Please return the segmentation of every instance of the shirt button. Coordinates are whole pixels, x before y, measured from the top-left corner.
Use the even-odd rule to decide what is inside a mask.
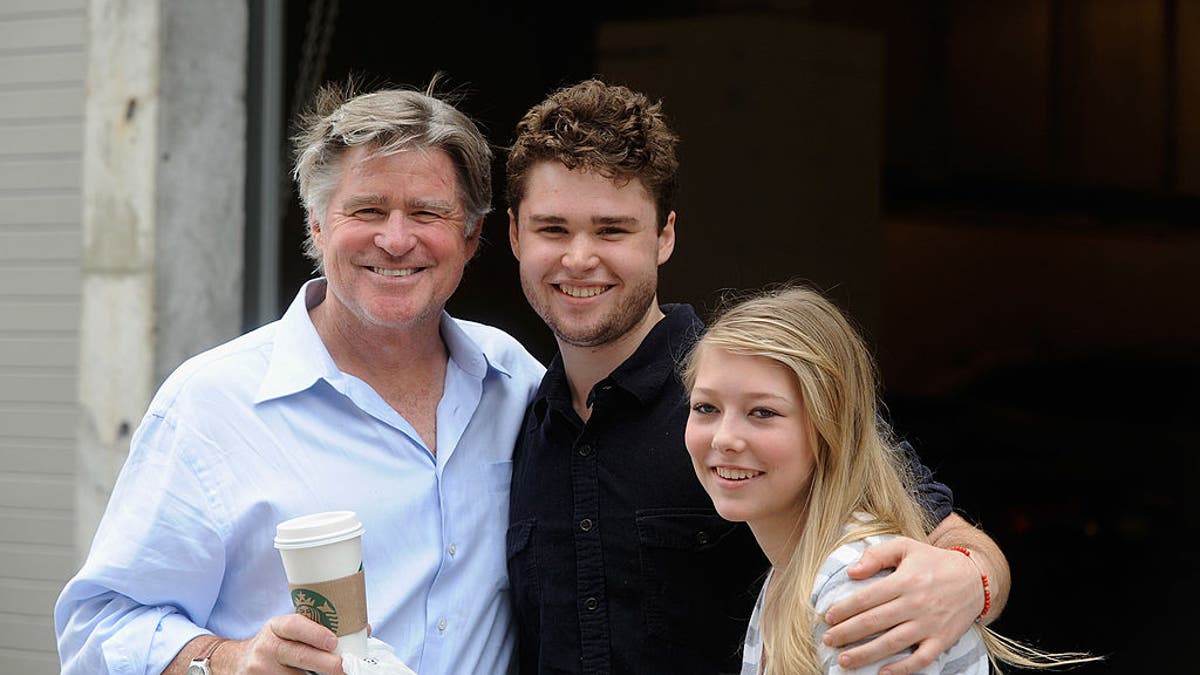
[[[592,454],[592,447],[588,444],[583,444],[578,449],[578,453],[580,456],[587,457]]]
[[[447,624],[446,619],[440,619],[437,625],[439,632],[443,632],[446,630]]]
[[[699,543],[703,545],[708,543],[710,538],[706,531],[699,531],[696,535],[696,539]]]
[[[456,544],[451,544],[448,548],[447,552],[452,557],[456,555],[457,549]]]
[[[581,530],[586,532],[591,530],[593,526],[593,521],[586,518],[580,521],[579,526]]]
[[[585,599],[584,604],[585,608],[590,611],[594,611],[598,606],[598,600],[594,597],[589,597]]]

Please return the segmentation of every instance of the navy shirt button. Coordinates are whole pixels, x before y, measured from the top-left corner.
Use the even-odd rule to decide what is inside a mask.
[[[594,597],[589,597],[585,599],[584,604],[585,608],[589,610],[589,611],[597,609],[598,605],[598,600]]]
[[[591,530],[593,526],[593,520],[586,518],[580,521],[579,526],[581,530],[586,532]]]
[[[584,444],[578,447],[578,452],[580,456],[587,457],[592,454],[592,447],[588,444]]]
[[[709,543],[709,534],[705,531],[699,531],[696,535],[696,539],[701,545]]]

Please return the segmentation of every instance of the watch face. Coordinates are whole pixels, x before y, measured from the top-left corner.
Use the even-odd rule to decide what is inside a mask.
[[[210,672],[206,665],[201,663],[193,662],[189,667],[185,675],[210,675]]]

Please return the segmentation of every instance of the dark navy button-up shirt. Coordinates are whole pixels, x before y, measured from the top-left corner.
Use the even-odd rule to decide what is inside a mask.
[[[530,408],[515,450],[507,548],[522,673],[637,673],[702,675],[739,671],[742,639],[768,565],[747,525],[720,519],[695,475],[683,438],[689,408],[676,366],[704,327],[689,305],[665,305],[665,315],[631,357],[591,390],[591,417],[585,424],[574,410],[561,356],[555,357]],[[949,514],[952,497],[946,487],[932,482],[922,465],[923,497],[937,520]]]

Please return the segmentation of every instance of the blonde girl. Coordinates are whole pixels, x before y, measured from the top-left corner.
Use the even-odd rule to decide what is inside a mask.
[[[898,535],[927,542],[928,524],[911,490],[905,462],[878,414],[874,363],[863,342],[838,309],[813,290],[794,286],[762,293],[727,310],[708,329],[685,360],[683,375],[691,406],[685,439],[698,477],[724,519],[747,522],[772,566],[747,632],[742,675],[792,675],[845,672],[837,665],[837,650],[822,644],[824,610],[870,581],[852,581],[845,572],[868,546]],[[1044,654],[1000,637],[978,623],[923,672],[987,675],[990,660],[1032,668],[1092,660],[1081,654]],[[900,654],[853,672],[872,673],[905,655]]]

